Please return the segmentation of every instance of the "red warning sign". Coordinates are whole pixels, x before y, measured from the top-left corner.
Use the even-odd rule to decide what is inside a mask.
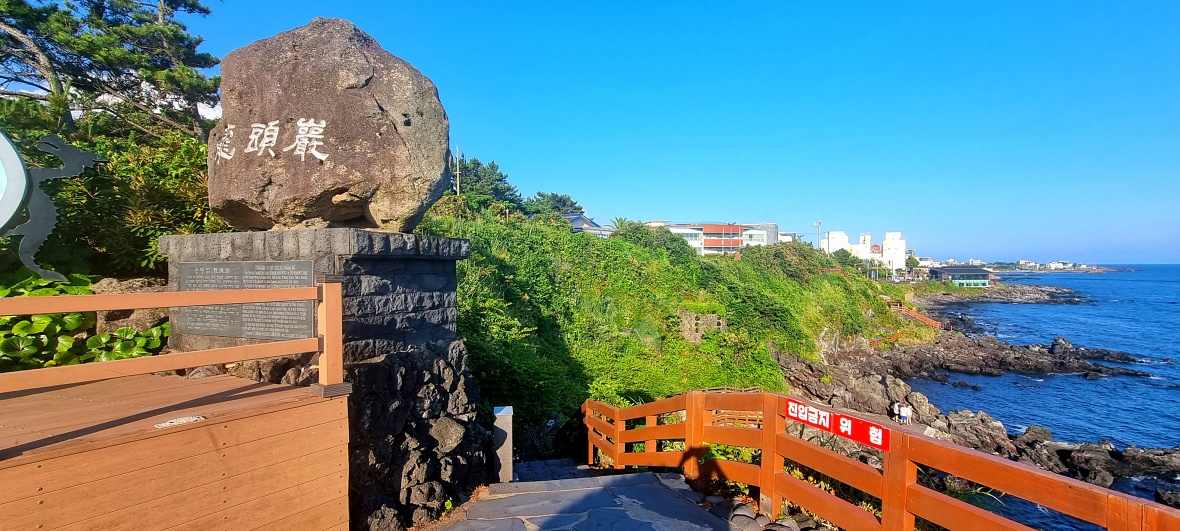
[[[786,415],[789,420],[793,420],[884,451],[888,451],[890,447],[890,430],[878,424],[840,413],[830,412],[792,399],[787,397]]]

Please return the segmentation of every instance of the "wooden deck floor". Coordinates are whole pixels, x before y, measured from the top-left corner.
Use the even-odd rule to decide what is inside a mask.
[[[174,376],[146,375],[18,393],[0,394],[0,520],[10,529],[138,529],[209,528],[232,529],[326,529],[347,528],[347,454],[348,428],[346,398],[318,398],[304,388],[267,384],[226,376],[191,380]],[[204,417],[192,422],[169,425],[165,422],[186,417]]]

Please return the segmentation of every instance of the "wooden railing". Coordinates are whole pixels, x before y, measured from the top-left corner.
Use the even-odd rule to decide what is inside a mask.
[[[927,316],[917,311],[907,307],[902,306],[895,309],[896,310],[925,324],[933,328],[941,330],[943,327],[942,323]]]
[[[583,407],[588,434],[590,463],[598,451],[617,468],[629,466],[680,467],[687,478],[719,478],[758,487],[762,513],[777,518],[786,499],[846,530],[910,530],[918,517],[948,529],[1031,529],[981,508],[924,487],[917,482],[918,467],[938,470],[1113,530],[1180,530],[1180,511],[1156,503],[900,429],[893,429],[801,400],[773,393],[717,394],[698,391],[628,408],[617,408],[601,402],[586,401]],[[788,422],[805,424],[883,451],[883,466],[881,470],[788,433]],[[787,473],[787,461],[814,470],[880,501],[880,515]],[[709,443],[760,449],[760,464],[717,459],[704,459]],[[714,421],[719,417],[744,416],[750,423],[744,426]],[[636,443],[643,443],[643,451],[635,451]]]
[[[341,282],[337,279],[329,279],[310,287],[166,292],[150,293],[0,298],[0,315],[27,315],[136,309],[311,300],[317,301],[317,337],[186,352],[177,352],[164,355],[0,373],[0,393],[96,381],[120,377],[313,352],[319,352],[319,381],[311,389],[320,396],[335,396],[348,393],[351,387],[343,381],[342,314]]]
[[[870,340],[870,346],[874,347],[885,343],[894,342],[898,340],[907,335],[906,331],[902,330],[888,336]]]

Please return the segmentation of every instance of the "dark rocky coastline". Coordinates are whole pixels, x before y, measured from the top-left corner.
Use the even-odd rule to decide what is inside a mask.
[[[942,309],[956,307],[964,307],[970,304],[995,302],[997,303],[1044,304],[1076,304],[1092,302],[1069,288],[1051,286],[1016,284],[1003,284],[988,289],[983,293],[968,295],[963,295],[949,292],[935,293],[921,297],[914,301],[917,305],[932,309]]]
[[[921,393],[915,392],[900,378],[925,377],[948,383],[955,373],[1000,375],[1008,371],[1043,374],[1077,373],[1091,380],[1109,375],[1150,376],[1148,372],[1093,363],[1088,360],[1134,363],[1135,357],[1125,353],[1078,347],[1059,337],[1050,345],[1014,346],[987,336],[970,337],[956,331],[940,334],[934,343],[880,351],[874,350],[862,339],[829,350],[823,354],[824,362],[811,361],[786,352],[777,356],[793,394],[838,408],[856,411],[879,420],[887,419],[892,402],[908,403],[914,411],[914,428],[928,435],[1110,488],[1116,478],[1153,477],[1171,481],[1180,476],[1180,447],[1169,449],[1118,448],[1106,441],[1078,444],[1054,441],[1049,429],[1032,425],[1022,434],[1012,437],[1002,423],[984,412],[954,411],[943,413]],[[1180,508],[1180,491],[1161,489],[1155,492],[1156,501]],[[879,457],[864,453],[859,457],[871,462]],[[955,382],[962,387],[970,384]]]
[[[942,380],[944,372],[998,376],[1010,372],[1038,374],[1079,374],[1089,380],[1114,375],[1150,377],[1150,373],[1130,368],[1093,363],[1089,360],[1125,363],[1135,363],[1138,359],[1127,353],[1078,347],[1058,336],[1050,346],[1036,344],[1025,346],[1012,345],[988,336],[969,337],[957,331],[940,334],[933,343],[902,347],[891,350],[879,351],[861,361],[872,372],[903,378],[912,377],[927,377]]]

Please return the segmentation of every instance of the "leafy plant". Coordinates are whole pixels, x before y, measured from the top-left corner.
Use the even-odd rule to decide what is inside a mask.
[[[170,332],[170,325],[166,323],[141,333],[131,328],[122,328],[112,333],[86,336],[87,332],[95,327],[96,316],[93,312],[20,316],[0,316],[0,372],[67,365],[96,361],[106,361],[153,355],[159,351]],[[24,270],[0,276],[0,296],[15,297],[88,294],[91,278],[81,275],[71,275],[69,282],[49,282]]]
[[[169,335],[170,329],[170,323],[165,323],[142,333],[128,327],[121,328],[110,334],[100,334],[88,337],[86,341],[87,361],[107,361],[148,356],[153,355],[153,350],[161,348],[163,339]]]

